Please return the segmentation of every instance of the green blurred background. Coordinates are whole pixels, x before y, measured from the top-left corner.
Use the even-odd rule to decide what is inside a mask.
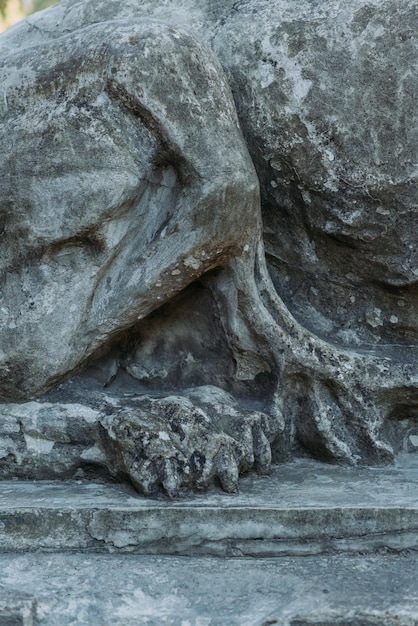
[[[57,3],[58,0],[0,0],[0,33],[21,19],[35,12]]]

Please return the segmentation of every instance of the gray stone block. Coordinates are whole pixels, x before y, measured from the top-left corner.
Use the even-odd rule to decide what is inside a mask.
[[[269,557],[274,556],[349,553],[372,553],[384,550],[402,551],[418,549],[418,466],[405,461],[394,468],[380,469],[340,468],[306,460],[301,460],[287,465],[275,466],[270,477],[249,476],[242,478],[240,493],[227,495],[217,490],[205,495],[189,495],[169,501],[164,498],[138,498],[129,488],[85,482],[0,482],[0,551],[38,550],[57,551],[70,549],[91,552],[118,552],[122,553]]]
[[[0,585],[0,626],[33,626],[36,612],[36,602],[35,598],[19,590],[11,589]]]

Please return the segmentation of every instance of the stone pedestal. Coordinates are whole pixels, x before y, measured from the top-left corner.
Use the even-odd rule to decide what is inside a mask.
[[[328,626],[413,626],[418,624],[418,593],[416,585],[418,570],[418,466],[412,454],[399,459],[396,466],[383,469],[362,469],[342,468],[301,459],[287,465],[275,466],[269,479],[250,475],[240,480],[240,493],[228,495],[217,489],[203,495],[188,495],[173,500],[140,498],[127,487],[85,482],[4,482],[0,484],[0,591],[8,597],[8,613],[2,613],[4,595],[0,597],[0,624],[44,625],[151,624],[235,625]]]

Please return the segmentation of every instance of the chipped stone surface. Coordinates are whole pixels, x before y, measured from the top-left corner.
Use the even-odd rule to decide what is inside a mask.
[[[2,57],[1,82],[8,104],[1,112],[0,212],[2,229],[0,346],[0,397],[15,399],[36,395],[80,365],[88,356],[171,298],[206,271],[225,262],[244,241],[252,241],[257,233],[258,182],[240,131],[228,84],[216,59],[192,37],[160,23],[141,21],[93,26],[67,35],[64,40],[38,43],[35,56],[29,39],[7,56],[7,36],[0,46]]]
[[[417,50],[415,31],[417,19],[416,6],[407,0],[358,0],[349,6],[342,0],[297,3],[287,0],[272,3],[267,0],[215,1],[176,0],[109,2],[105,0],[81,1],[65,0],[52,13],[36,16],[5,39],[4,45],[11,47],[24,36],[30,43],[60,36],[85,24],[134,16],[148,16],[186,29],[209,43],[228,74],[244,134],[261,183],[265,238],[269,264],[276,288],[295,317],[314,333],[342,346],[375,350],[409,359],[417,341],[416,310],[417,257],[415,236],[417,221],[416,184],[417,180],[416,147],[417,143],[414,72]],[[371,311],[381,309],[381,327],[366,323]],[[393,328],[389,319],[394,315],[399,318],[399,326]]]
[[[416,202],[415,37],[416,7],[406,0],[308,2],[148,0],[64,0],[55,7],[30,18],[0,37],[3,131],[0,192],[3,249],[0,313],[0,391],[3,415],[19,400],[24,412],[36,395],[43,421],[34,435],[27,419],[5,417],[0,449],[2,476],[65,477],[98,473],[105,479],[129,478],[143,494],[160,487],[173,496],[179,488],[205,488],[219,481],[229,492],[237,488],[238,473],[307,453],[322,460],[349,465],[387,464],[398,454],[414,451],[418,416]],[[77,431],[77,419],[67,413],[60,423],[60,406],[77,404],[100,413],[101,418]],[[165,408],[182,412],[193,436],[179,439]],[[56,420],[57,432],[48,438],[42,430]],[[139,420],[133,404],[150,404]],[[209,418],[206,429],[198,425],[202,410]],[[208,410],[207,388],[213,396]]]
[[[35,598],[27,593],[26,590],[19,590],[7,587],[3,583],[0,586],[0,623],[4,626],[32,626],[35,624],[37,607]]]
[[[76,482],[3,482],[0,486],[0,610],[4,598],[15,607],[23,601],[33,607],[33,624],[52,626],[112,624],[122,626],[141,624],[201,625],[300,626],[416,626],[418,619],[416,531],[418,520],[417,476],[418,464],[410,454],[393,468],[337,468],[307,460],[274,468],[272,479],[250,476],[242,480],[240,494],[228,495],[219,491],[171,500],[138,499],[132,490],[118,485]],[[276,553],[270,539],[276,533]],[[171,547],[174,556],[163,556]],[[204,554],[223,555],[215,559]]]
[[[29,589],[37,596],[37,623],[41,626],[57,626],[110,624],[114,626],[134,626],[138,624],[184,626],[263,626],[276,624],[282,626],[417,626],[418,604],[416,591],[417,557],[412,553],[354,557],[332,556],[272,559],[201,559],[191,558],[72,554],[2,555],[0,583],[15,590]]]
[[[225,491],[234,492],[237,488],[239,474],[255,467],[260,474],[269,473],[272,457],[271,449],[281,435],[282,425],[261,411],[244,410],[231,395],[215,387],[206,386],[183,390],[182,394],[164,396],[138,395],[124,398],[102,393],[83,395],[84,403],[33,402],[17,404],[7,403],[0,405],[1,462],[0,477],[35,479],[101,477],[108,480],[129,480],[142,495],[152,495],[163,489],[169,496],[175,496],[181,490],[194,489],[203,490],[219,482]],[[89,400],[92,406],[85,405]]]
[[[418,549],[418,464],[413,454],[408,454],[393,468],[337,468],[307,459],[274,467],[270,477],[247,476],[240,481],[240,492],[226,495],[219,488],[209,494],[190,494],[168,500],[162,496],[158,498],[137,498],[132,488],[84,481],[53,481],[27,482],[5,481],[0,484],[0,551],[44,550],[49,551],[72,550],[150,554],[253,557],[288,556],[345,553],[374,553],[384,550],[401,551]]]

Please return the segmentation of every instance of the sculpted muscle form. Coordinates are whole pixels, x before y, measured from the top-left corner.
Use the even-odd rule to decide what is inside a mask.
[[[208,487],[216,480],[228,491],[236,489],[239,474],[253,467],[267,473],[272,461],[285,461],[293,454],[310,454],[325,461],[354,464],[388,463],[397,451],[411,449],[417,414],[416,170],[413,161],[417,143],[412,74],[417,52],[411,26],[415,17],[407,2],[357,3],[348,9],[340,3],[270,3],[254,0],[238,3],[152,2],[100,0],[65,1],[25,21],[1,36],[0,163],[1,276],[0,289],[0,469],[1,477],[100,477],[131,481],[141,493]]]

